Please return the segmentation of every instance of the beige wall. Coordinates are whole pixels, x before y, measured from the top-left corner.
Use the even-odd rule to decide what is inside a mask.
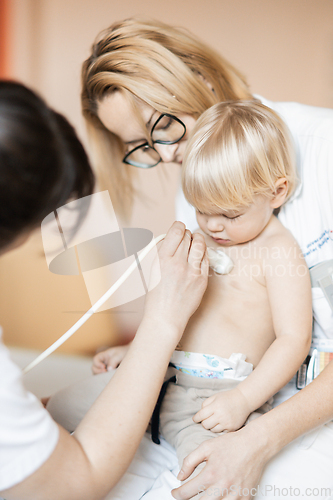
[[[41,92],[53,106],[68,116],[77,128],[81,137],[85,139],[84,125],[80,112],[80,64],[89,54],[89,49],[98,32],[117,20],[136,15],[160,19],[166,22],[187,28],[218,50],[246,75],[253,91],[273,100],[294,100],[314,105],[333,107],[333,2],[329,0],[124,0],[18,0],[12,0],[16,22],[14,28],[13,71],[15,76],[25,81]],[[140,202],[140,211],[135,220],[151,227],[156,231],[164,230],[171,223],[174,190],[160,174],[159,168],[148,172],[141,173],[147,187],[146,194],[153,200],[155,217],[152,217],[150,207],[143,208]],[[171,186],[176,182],[177,168],[169,165],[164,169],[169,173]]]
[[[45,260],[41,238],[38,230],[22,248],[11,252],[2,257],[0,261],[0,316],[6,344],[36,349],[45,349],[70,328],[91,306],[82,276],[61,276],[50,273]],[[63,352],[82,354],[90,354],[95,352],[97,346],[108,345],[117,339],[109,313],[96,314],[70,339],[59,350]]]
[[[12,0],[14,24],[12,28],[12,59],[13,75],[40,91],[50,104],[65,114],[76,126],[82,139],[86,140],[79,102],[81,62],[88,56],[91,43],[99,31],[117,20],[136,15],[154,18],[189,29],[218,50],[246,75],[253,91],[273,100],[294,100],[313,105],[333,107],[333,2],[329,0],[99,0]],[[43,264],[37,254],[42,249],[37,236],[32,242],[0,265],[0,277],[2,284],[2,299],[8,299],[0,305],[0,318],[5,318],[9,341],[21,342],[17,335],[28,323],[37,325],[35,329],[28,329],[30,338],[37,338],[48,330],[49,317],[52,322],[52,336],[62,333],[65,323],[74,318],[69,312],[75,308],[83,311],[87,305],[85,290],[79,278],[52,277],[45,267],[43,276],[39,269]],[[178,174],[177,167],[169,165],[163,168],[167,175],[161,175],[161,168],[141,173],[142,199],[136,203],[132,225],[150,228],[156,235],[165,231],[174,218],[173,203]],[[110,319],[117,317],[130,323],[138,320],[142,300],[137,303],[99,318],[98,330],[102,332],[103,341],[108,337]],[[28,266],[34,285],[35,300],[26,300],[29,289]],[[73,283],[75,293],[68,291],[67,300],[61,294],[65,281],[69,291]],[[48,309],[43,321],[39,322],[39,313]],[[81,346],[84,335],[80,335],[74,349]],[[46,290],[50,297],[44,302],[41,291]],[[9,299],[14,301],[15,307],[12,311],[8,305]],[[19,303],[15,298],[18,289],[20,298]]]

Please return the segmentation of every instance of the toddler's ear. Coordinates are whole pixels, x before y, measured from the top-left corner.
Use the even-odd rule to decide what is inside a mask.
[[[275,209],[279,208],[284,202],[288,193],[288,182],[286,178],[282,178],[275,182],[275,189],[272,194],[273,196],[271,200],[271,206],[274,210]]]

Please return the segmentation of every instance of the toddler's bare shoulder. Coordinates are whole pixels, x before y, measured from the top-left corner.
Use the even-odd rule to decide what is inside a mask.
[[[282,223],[275,217],[274,217],[267,228],[266,232],[263,235],[266,246],[272,250],[276,248],[295,248],[299,249],[298,243],[290,231],[282,225]]]

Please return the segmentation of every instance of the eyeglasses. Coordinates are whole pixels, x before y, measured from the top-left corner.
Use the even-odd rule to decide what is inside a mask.
[[[166,114],[162,114],[157,120],[153,126],[150,135],[152,144],[172,145],[180,141],[184,136],[186,132],[186,125],[179,119],[172,115]],[[162,158],[155,148],[146,142],[128,152],[123,159],[123,163],[131,165],[140,168],[152,168],[161,162]]]

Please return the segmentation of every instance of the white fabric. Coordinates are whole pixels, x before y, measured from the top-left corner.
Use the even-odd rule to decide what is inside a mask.
[[[153,443],[149,434],[146,434],[141,442],[138,450],[129,468],[123,477],[114,489],[105,498],[105,500],[136,500],[149,498],[153,500],[172,500],[171,489],[182,485],[176,478],[179,471],[178,461],[174,450],[161,436],[161,445],[157,445]]]
[[[2,330],[0,327],[0,491],[7,489],[20,482],[37,470],[47,459],[53,451],[57,443],[59,435],[58,427],[36,397],[24,388],[21,377],[21,370],[11,361],[8,349],[3,344],[1,340]]]
[[[314,498],[321,500],[327,500],[333,498],[333,452],[333,424],[329,423],[300,438],[286,447],[267,465],[259,485],[259,492],[256,496],[255,500],[262,500],[269,498],[293,500],[297,497]],[[142,441],[138,451],[129,469],[113,491],[106,496],[104,500],[174,500],[170,491],[182,484],[176,479],[179,469],[174,449],[161,437],[161,445],[157,445],[152,442],[149,435],[146,435]],[[211,487],[209,498],[217,498],[216,492]]]

